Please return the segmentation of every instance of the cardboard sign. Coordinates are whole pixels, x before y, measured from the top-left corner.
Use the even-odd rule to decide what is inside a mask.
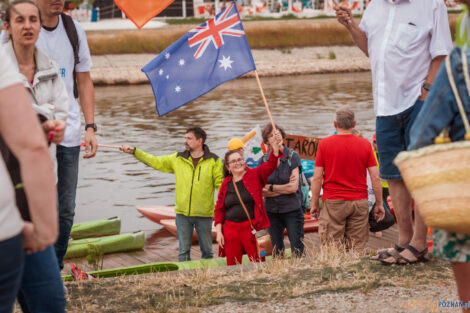
[[[286,135],[285,142],[286,146],[294,150],[300,154],[300,158],[306,160],[315,160],[318,145],[321,139],[319,138],[309,137],[294,135]]]

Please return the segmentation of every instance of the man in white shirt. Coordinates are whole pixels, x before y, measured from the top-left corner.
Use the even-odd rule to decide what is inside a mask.
[[[433,82],[442,61],[452,48],[452,43],[448,21],[447,10],[442,0],[373,0],[364,12],[360,25],[356,24],[349,9],[339,6],[335,8],[338,20],[350,33],[356,45],[370,58],[373,84],[374,109],[376,114],[376,128],[379,162],[380,160],[380,177],[388,182],[391,197],[396,214],[399,233],[398,241],[394,248],[380,251],[377,258],[384,264],[405,264],[423,261],[427,251],[426,236],[427,228],[419,214],[415,209],[415,224],[413,229],[411,209],[411,197],[393,160],[400,151],[405,150],[409,142],[409,131]]]
[[[81,139],[80,106],[82,110],[85,121],[85,158],[94,157],[98,146],[95,135],[97,129],[94,119],[94,89],[90,74],[92,63],[85,33],[78,23],[73,22],[75,26],[78,39],[78,62],[75,66],[74,50],[64,25],[64,18],[61,14],[64,7],[65,0],[36,0],[42,15],[42,28],[36,45],[44,51],[46,55],[58,64],[69,96],[69,109],[66,124],[65,138],[57,148],[59,211],[59,236],[55,248],[60,268],[63,269],[63,257],[67,249],[71,228],[73,223],[78,175],[78,167]],[[78,89],[79,104],[74,93],[74,68],[76,73],[76,82]]]
[[[55,242],[57,234],[57,198],[53,168],[45,138],[37,117],[32,107],[31,101],[24,87],[21,78],[1,45],[0,47],[0,134],[18,159],[21,166],[24,186],[27,194],[31,217],[31,222],[23,222],[15,203],[15,195],[12,183],[3,159],[0,155],[0,312],[11,312],[20,286],[24,263],[24,252],[36,252],[44,249]]]

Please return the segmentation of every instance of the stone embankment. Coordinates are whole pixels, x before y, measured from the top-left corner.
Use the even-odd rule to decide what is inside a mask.
[[[272,76],[294,75],[370,71],[369,59],[356,47],[348,46],[334,46],[329,47],[288,48],[268,50],[252,50],[253,55],[259,76],[265,77]],[[137,84],[147,83],[148,81],[145,75],[140,69],[156,56],[152,54],[122,54],[120,55],[102,55],[92,56],[94,66],[91,72],[92,78],[96,85]],[[253,73],[248,73],[243,77],[254,77]]]

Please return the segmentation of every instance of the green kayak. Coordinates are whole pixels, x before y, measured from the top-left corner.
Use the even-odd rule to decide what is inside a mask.
[[[196,269],[207,269],[227,266],[226,258],[215,258],[213,259],[204,259],[192,261],[178,262],[160,262],[144,264],[134,266],[124,267],[94,271],[87,272],[88,274],[92,274],[96,277],[105,278],[127,275],[134,275],[161,272]],[[72,281],[73,279],[72,275],[66,275],[62,277],[64,281]],[[242,264],[249,264],[250,262],[247,256],[243,255]],[[290,249],[286,249],[285,253],[288,257],[291,253]],[[271,261],[272,257],[270,256],[266,257],[267,262]]]
[[[108,219],[100,220],[77,223],[72,226],[71,235],[71,239],[78,239],[94,237],[99,237],[119,234],[121,229],[121,219],[117,217],[113,217]]]
[[[64,258],[66,259],[84,257],[88,254],[88,245],[90,244],[95,245],[101,248],[104,254],[137,250],[143,249],[145,242],[145,233],[142,231],[133,233],[114,235],[95,238],[90,238],[75,240],[70,240],[67,251]]]

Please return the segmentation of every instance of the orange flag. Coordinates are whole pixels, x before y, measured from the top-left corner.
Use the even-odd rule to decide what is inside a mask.
[[[116,4],[136,26],[140,29],[151,19],[157,15],[172,3],[175,0],[138,0],[140,1],[132,0],[113,0]]]

